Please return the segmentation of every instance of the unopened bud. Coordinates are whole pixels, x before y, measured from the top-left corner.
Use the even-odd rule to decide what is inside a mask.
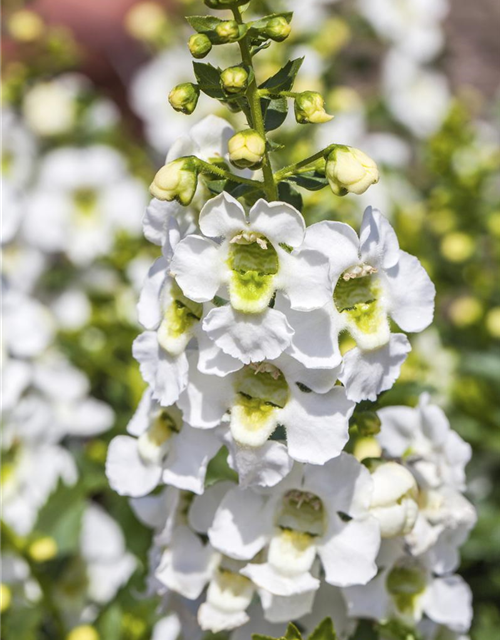
[[[418,514],[418,506],[417,502],[418,492],[417,484],[411,472],[401,465],[394,462],[388,462],[377,464],[372,472],[373,490],[370,513],[379,521],[382,539],[409,534],[414,527]]]
[[[276,42],[280,42],[285,40],[289,35],[291,31],[291,27],[289,23],[284,16],[277,16],[268,21],[266,26],[263,30],[264,35]]]
[[[205,57],[210,52],[212,48],[212,44],[208,36],[204,34],[193,34],[188,41],[188,45],[190,52],[194,58],[200,59]]]
[[[238,24],[235,20],[230,20],[221,23],[216,26],[215,30],[221,44],[222,43],[228,43],[237,41],[240,35],[239,30]]]
[[[192,157],[184,157],[173,161],[162,167],[157,173],[150,187],[151,194],[158,199],[169,201],[176,200],[184,206],[189,205],[195,194],[197,186],[197,178],[198,172],[196,164],[196,159]]]
[[[228,142],[229,158],[232,164],[239,168],[260,168],[265,152],[266,142],[254,129],[248,129],[234,135]]]
[[[381,421],[378,415],[372,411],[363,411],[355,415],[354,421],[357,427],[359,435],[362,437],[367,437],[376,435],[380,432],[381,426]]]
[[[236,66],[225,69],[221,74],[221,85],[226,93],[236,94],[246,90],[248,85],[249,75],[246,69],[240,66]]]
[[[359,195],[363,193],[373,184],[377,183],[379,179],[379,173],[376,163],[368,156],[360,150],[350,147],[338,145],[329,155],[326,166],[326,176],[333,192],[337,195],[343,196],[350,192]]]
[[[334,117],[326,113],[325,108],[325,103],[323,97],[318,93],[310,91],[306,91],[299,94],[295,99],[294,108],[296,121],[300,124],[310,124],[308,123],[318,124],[330,121]]]
[[[191,83],[182,83],[173,88],[170,93],[168,98],[170,104],[174,110],[188,115],[193,113],[197,105],[200,93],[198,86]]]

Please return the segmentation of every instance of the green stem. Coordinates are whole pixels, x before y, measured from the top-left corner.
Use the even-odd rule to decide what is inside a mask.
[[[259,91],[255,77],[255,73],[253,73],[253,78],[247,89],[247,96],[251,113],[252,121],[251,126],[267,141],[263,115],[261,105]],[[277,185],[274,179],[272,168],[266,143],[266,149],[263,160],[262,169],[264,181],[264,189],[269,201],[278,200],[278,194]],[[238,43],[240,50],[243,63],[253,69],[253,62],[247,34]],[[235,20],[239,24],[243,24],[241,13],[239,7],[233,7],[232,10]]]
[[[30,555],[25,543],[3,520],[0,523],[3,546],[12,548],[27,564],[29,567],[31,575],[38,583],[42,594],[42,601],[46,611],[51,615],[54,625],[57,630],[58,637],[62,640],[67,637],[64,623],[53,596],[50,581]]]
[[[282,97],[290,98],[295,99],[299,94],[298,92],[286,91],[282,91],[274,92],[268,89],[258,89],[258,93],[260,97],[267,97],[275,99]]]
[[[307,158],[299,162],[292,164],[281,169],[274,174],[274,178],[276,182],[282,181],[285,177],[294,173],[298,170],[311,164],[330,153],[337,144],[333,144],[328,146],[322,150]]]
[[[209,173],[216,176],[235,182],[252,186],[259,188],[262,188],[262,182],[249,179],[238,176],[232,173],[202,160],[196,157],[196,162],[201,169],[202,173]]]

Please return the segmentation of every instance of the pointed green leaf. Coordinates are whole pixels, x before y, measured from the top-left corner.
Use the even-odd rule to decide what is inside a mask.
[[[319,190],[323,188],[328,185],[328,181],[326,177],[318,172],[313,171],[309,172],[302,173],[295,175],[287,176],[287,180],[294,182],[299,186],[304,188],[310,191],[314,191]]]
[[[303,640],[302,635],[295,625],[293,623],[289,623],[289,624],[284,637],[285,640]]]
[[[278,190],[279,200],[287,203],[295,207],[298,211],[302,211],[303,206],[303,202],[302,195],[296,190],[294,186],[284,180],[278,184]]]
[[[261,103],[264,115],[264,122],[266,131],[271,131],[279,128],[286,118],[288,111],[287,98],[277,98],[272,100],[265,99],[261,100]]]
[[[298,58],[288,62],[283,68],[270,78],[263,83],[259,88],[265,88],[276,92],[283,91],[290,91],[293,87],[294,81],[301,66],[304,58]]]
[[[194,73],[200,88],[207,96],[221,100],[225,99],[225,95],[220,84],[220,77],[221,71],[210,64],[206,63],[193,62]]]
[[[225,21],[221,19],[213,16],[187,16],[186,19],[192,28],[199,33],[207,34],[215,30],[218,25]]]
[[[332,619],[330,618],[326,618],[319,624],[309,637],[308,640],[336,640],[337,637],[335,631]]]

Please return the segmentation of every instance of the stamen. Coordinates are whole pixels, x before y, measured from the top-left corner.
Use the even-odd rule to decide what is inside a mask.
[[[353,267],[349,270],[343,273],[342,278],[346,281],[357,278],[365,277],[373,274],[378,272],[378,269],[366,264],[358,265]]]

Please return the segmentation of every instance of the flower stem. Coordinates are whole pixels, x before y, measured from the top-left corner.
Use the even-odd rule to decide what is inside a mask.
[[[241,177],[234,174],[221,168],[204,161],[196,157],[196,162],[200,168],[203,173],[209,173],[216,176],[235,182],[255,187],[262,188],[263,184],[262,182],[246,178]]]
[[[0,522],[2,542],[4,547],[10,548],[28,564],[31,576],[37,581],[41,591],[43,604],[45,609],[50,615],[57,631],[57,637],[63,640],[66,636],[66,631],[64,623],[53,596],[50,581],[32,558],[26,546],[25,541],[16,534],[9,525],[2,520]]]
[[[252,118],[252,127],[267,141],[259,92],[254,72],[253,78],[247,89],[247,96]],[[264,181],[264,189],[269,201],[278,200],[278,194],[277,185],[274,178],[266,143],[266,149],[263,160],[262,170]],[[238,43],[240,50],[243,63],[253,69],[253,62],[247,34]],[[238,6],[231,8],[235,19],[238,24],[243,24],[241,13],[239,7]]]
[[[330,153],[337,144],[333,144],[324,148],[324,149],[301,161],[287,166],[281,169],[274,174],[274,178],[276,182],[282,181],[285,177],[294,173],[298,170],[311,164]]]

